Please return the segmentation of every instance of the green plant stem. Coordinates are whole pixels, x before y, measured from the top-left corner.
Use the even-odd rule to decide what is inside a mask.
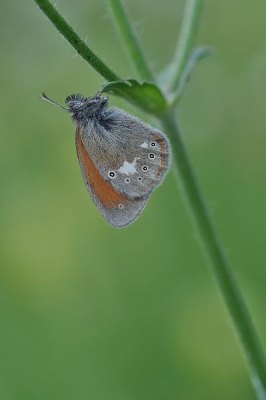
[[[210,267],[240,339],[251,375],[251,379],[259,400],[266,400],[266,368],[264,355],[250,316],[231,270],[231,268],[218,237],[210,215],[199,186],[191,164],[184,146],[179,127],[173,110],[169,110],[164,116],[161,121],[165,133],[169,135],[171,141],[175,165],[177,171],[188,210],[191,216],[199,236],[202,249]]]
[[[73,29],[65,20],[55,8],[48,0],[34,0],[35,2],[50,20],[57,29],[74,48],[78,54],[82,56],[84,60],[88,62],[94,69],[108,81],[115,81],[121,79],[90,49],[87,45],[76,33]]]
[[[139,41],[136,35],[133,27],[127,14],[126,9],[121,0],[107,0],[116,28],[118,32],[118,36],[128,55],[132,65],[135,66],[136,71],[142,79],[153,82],[157,81],[151,70],[148,63]]]
[[[171,86],[172,90],[176,89],[185,67],[191,50],[194,44],[201,12],[203,0],[186,0],[184,13],[183,20],[175,54],[173,61],[173,65],[175,66],[175,71],[172,78]]]

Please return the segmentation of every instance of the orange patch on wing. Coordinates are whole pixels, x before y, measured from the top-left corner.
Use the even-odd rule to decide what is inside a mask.
[[[94,164],[88,154],[83,144],[79,131],[77,129],[76,136],[76,144],[79,157],[86,179],[95,195],[99,200],[105,208],[116,207],[118,204],[127,202],[128,200],[127,198],[113,189],[108,182],[106,182],[97,170]]]

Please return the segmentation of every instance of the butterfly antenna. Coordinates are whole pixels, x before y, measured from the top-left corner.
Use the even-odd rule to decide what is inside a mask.
[[[48,98],[45,94],[46,93],[42,93],[40,96],[41,99],[50,103],[64,110],[69,111],[69,109],[63,106]]]

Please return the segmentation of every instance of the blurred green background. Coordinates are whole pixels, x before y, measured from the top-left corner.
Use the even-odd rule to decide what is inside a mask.
[[[52,98],[62,103],[67,95],[74,93],[94,95],[104,80],[82,60],[58,33],[33,2],[1,0],[0,9],[1,52],[0,75],[1,142],[0,151],[1,175],[0,218],[1,222],[0,317],[0,398],[7,400],[37,399],[88,400],[171,400],[216,399],[251,400],[255,397],[232,327],[203,258],[172,172],[167,177],[162,187],[154,193],[141,217],[130,227],[119,231],[109,227],[95,208],[84,186],[75,153],[73,124],[65,113],[39,100],[38,96],[43,90]],[[266,153],[266,5],[264,1],[238,0],[206,0],[197,43],[214,46],[214,57],[199,63],[180,106],[179,117],[185,139],[216,223],[262,341],[266,346],[265,283],[266,189],[265,185]],[[183,1],[167,0],[128,0],[127,5],[155,71],[159,72],[171,60],[182,17]],[[128,64],[113,29],[104,1],[58,0],[57,8],[107,64],[123,77],[135,76]],[[111,102],[154,124],[147,116],[117,98],[111,98]]]

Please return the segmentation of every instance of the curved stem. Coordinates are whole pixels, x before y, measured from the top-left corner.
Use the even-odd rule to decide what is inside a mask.
[[[65,38],[86,61],[101,75],[108,81],[115,81],[121,79],[95,54],[77,34],[69,24],[65,20],[50,2],[49,0],[34,0],[35,2],[50,20],[57,29]]]
[[[190,53],[194,44],[201,12],[203,0],[186,0],[183,20],[179,37],[174,58],[173,63],[175,70],[172,78],[171,87],[174,91],[177,87],[182,74],[185,67]]]
[[[184,146],[179,127],[173,110],[169,110],[164,116],[161,121],[164,130],[170,137],[174,155],[175,165],[187,207],[199,235],[201,247],[210,267],[225,303],[241,342],[251,375],[251,379],[259,400],[266,400],[266,366],[263,352],[249,313],[235,279],[233,275],[232,270],[219,239],[210,214],[205,202],[196,177]]]
[[[125,6],[122,4],[121,0],[107,0],[113,19],[116,23],[116,27],[119,34],[118,35],[119,39],[121,39],[122,44],[129,55],[131,62],[135,67],[136,71],[142,79],[154,82],[156,81],[155,77],[152,72],[149,65],[133,27],[128,16]]]

